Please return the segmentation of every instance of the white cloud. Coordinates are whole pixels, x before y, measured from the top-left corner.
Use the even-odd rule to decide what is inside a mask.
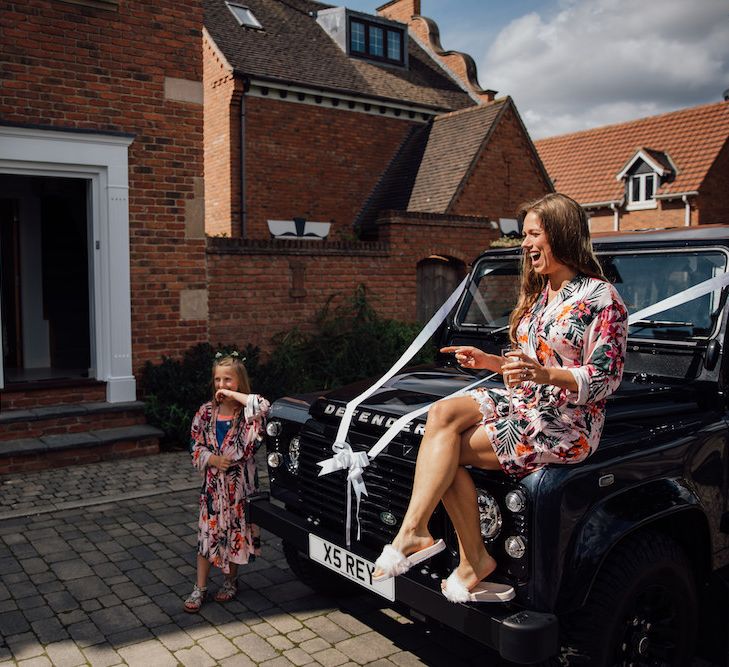
[[[581,0],[561,0],[555,14],[547,19],[533,12],[514,20],[499,33],[479,64],[479,77],[482,85],[513,97],[534,139],[720,100],[722,91],[729,88],[729,3],[725,0]]]

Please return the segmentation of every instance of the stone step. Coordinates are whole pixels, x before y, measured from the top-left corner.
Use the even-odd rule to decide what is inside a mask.
[[[91,402],[103,402],[106,397],[106,382],[88,379],[73,379],[75,380],[51,381],[42,381],[10,384],[0,390],[0,410],[3,412],[11,410],[29,409],[64,404],[75,404]]]
[[[2,443],[6,441],[76,433],[94,430],[125,427],[145,423],[144,403],[140,401],[118,403],[96,402],[84,402],[73,404],[63,404],[24,409],[6,410],[0,413],[0,449],[4,449]]]
[[[145,455],[159,452],[159,439],[164,433],[160,430],[145,423],[128,426],[84,431],[80,433],[69,433],[54,435],[46,435],[35,438],[22,438],[0,442],[0,474],[4,474],[113,459]]]

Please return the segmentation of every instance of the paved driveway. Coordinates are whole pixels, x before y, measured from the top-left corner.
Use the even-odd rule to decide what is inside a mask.
[[[238,600],[225,605],[208,602],[198,616],[182,612],[182,602],[194,581],[198,482],[186,453],[171,453],[142,459],[88,465],[0,478],[0,665],[73,667],[77,665],[186,666],[229,665],[275,667],[310,665],[338,666],[343,665],[464,665],[497,666],[503,663],[469,640],[408,620],[367,594],[336,600],[318,595],[293,577],[282,555],[280,540],[263,532],[263,557],[241,570]],[[211,582],[212,591],[221,583],[219,574]]]

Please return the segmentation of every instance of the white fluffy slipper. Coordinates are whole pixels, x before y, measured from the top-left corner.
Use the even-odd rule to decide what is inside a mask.
[[[469,591],[455,570],[448,577],[442,590],[445,597],[450,601],[455,603],[478,602],[504,602],[513,599],[515,595],[513,587],[505,584],[481,581],[477,584],[475,588]]]
[[[382,574],[374,576],[371,579],[376,582],[382,581],[405,573],[413,566],[435,555],[445,549],[445,543],[441,538],[430,546],[415,552],[409,556],[405,556],[391,544],[386,544],[381,554],[375,562],[376,568],[382,571]]]

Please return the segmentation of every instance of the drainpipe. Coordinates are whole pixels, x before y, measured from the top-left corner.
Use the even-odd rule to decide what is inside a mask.
[[[243,89],[240,99],[240,197],[240,230],[242,239],[247,238],[247,221],[246,198],[246,171],[245,160],[246,156],[245,143],[246,136],[245,127],[245,95],[249,88],[249,82],[246,78],[244,82]]]
[[[682,200],[685,206],[685,226],[690,226],[690,205],[688,199],[688,195],[682,195]]]
[[[613,211],[614,215],[613,216],[613,230],[617,232],[619,229],[619,211],[618,206],[614,203],[610,203],[610,207]]]

